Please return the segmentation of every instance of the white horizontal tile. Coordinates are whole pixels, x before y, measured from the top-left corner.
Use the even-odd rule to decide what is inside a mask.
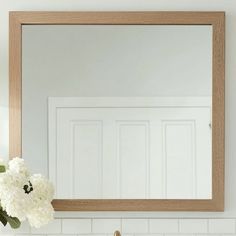
[[[65,236],[64,234],[49,234],[46,236]],[[67,234],[66,236],[77,236],[76,234]],[[37,235],[32,235],[35,236]],[[85,235],[88,236],[90,235]],[[21,236],[22,236],[22,235],[21,234]]]
[[[197,236],[194,234],[183,234],[180,233],[176,234],[164,234],[164,236]],[[206,236],[214,236],[212,235],[205,235]],[[199,236],[203,236],[203,235],[199,235]]]
[[[208,229],[207,219],[180,219],[179,222],[179,227],[180,233],[188,233],[192,234],[197,233],[207,233]]]
[[[40,228],[39,229],[31,228],[31,232],[34,234],[56,234],[61,233],[61,220],[59,219],[55,219],[47,225]]]
[[[13,235],[10,236],[31,236],[33,235],[34,236],[46,236],[46,234],[17,234]],[[57,236],[59,236],[58,234]],[[1,234],[1,236],[2,236],[2,235]]]
[[[29,235],[30,233],[30,227],[27,221],[24,222],[22,222],[20,228],[16,229],[12,229],[8,223],[6,227],[4,227],[0,222],[0,234],[1,236],[22,234]]]
[[[92,222],[92,232],[97,234],[98,233],[105,233],[112,234],[113,236],[114,231],[118,230],[121,231],[121,219],[93,219]]]
[[[218,235],[214,234],[209,234],[209,236],[215,236],[213,235],[220,236],[236,236],[236,234],[216,234]]]
[[[13,234],[1,234],[1,236],[16,236]]]
[[[14,234],[14,230],[12,229],[11,228],[8,223],[7,226],[4,227],[0,221],[0,234],[3,235],[3,234],[7,235],[10,234],[8,235]]]
[[[109,236],[106,234],[77,234],[79,235],[75,235],[78,236]],[[67,234],[66,234],[66,236],[71,236]],[[55,236],[57,236],[56,234]],[[63,236],[65,236],[64,234]],[[113,236],[112,234],[111,236]]]
[[[149,234],[136,234],[133,236],[164,236],[164,234],[151,234],[147,233]],[[122,234],[122,236],[123,236],[123,235]]]
[[[208,234],[195,234],[195,236],[223,236],[220,234],[212,234],[206,233]],[[232,236],[234,235],[229,235]],[[184,236],[186,236],[185,234]],[[227,236],[229,236],[228,234]]]
[[[122,219],[122,234],[125,233],[148,233],[148,219]]]
[[[150,219],[150,233],[178,233],[178,219]]]
[[[28,234],[32,231],[30,231],[30,226],[28,222],[29,221],[24,221],[23,223],[22,221],[20,228],[14,230],[14,233],[17,234]]]
[[[235,233],[235,219],[210,219],[209,222],[209,233],[225,233],[225,234],[229,233],[231,234]]]
[[[121,236],[136,236],[133,234],[125,234],[121,233]],[[107,234],[104,236],[114,236],[114,234]],[[94,235],[92,236],[96,236],[98,235]],[[140,234],[137,235],[140,236]],[[145,236],[147,236],[146,234]],[[80,235],[79,234],[79,236],[80,236]]]
[[[91,233],[91,219],[63,219],[62,222],[62,233],[69,234],[84,234]]]

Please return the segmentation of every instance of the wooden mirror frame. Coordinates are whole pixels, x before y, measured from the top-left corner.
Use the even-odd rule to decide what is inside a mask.
[[[21,50],[22,44],[22,25],[75,25],[79,24],[86,25],[120,25],[185,25],[211,25],[213,30],[213,47],[212,70],[213,74],[212,99],[212,199],[194,200],[140,199],[134,200],[105,199],[101,200],[97,199],[91,200],[84,199],[76,200],[57,199],[53,201],[53,205],[56,211],[224,211],[224,84],[225,64],[224,60],[225,12],[10,12],[10,28],[9,37],[10,41],[9,68],[10,79],[9,84],[10,89],[9,94],[9,100],[10,112],[9,116],[10,132],[9,154],[10,158],[17,156],[21,156],[22,147],[21,132],[21,117],[22,89],[21,85],[22,75],[22,54]]]

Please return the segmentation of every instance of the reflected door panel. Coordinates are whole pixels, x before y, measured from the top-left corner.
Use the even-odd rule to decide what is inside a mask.
[[[133,98],[124,99],[122,104],[119,99],[103,98],[103,104],[98,104],[99,98],[86,99],[72,98],[51,98],[49,102],[49,176],[56,186],[56,198],[67,199],[185,199],[211,199],[211,130],[210,125],[211,119],[210,98],[206,98],[204,103],[201,98],[190,99],[187,106],[184,102],[188,98],[184,98],[177,104],[167,98],[156,104],[156,99],[150,98],[146,106],[140,104]],[[79,106],[83,100],[84,106]]]

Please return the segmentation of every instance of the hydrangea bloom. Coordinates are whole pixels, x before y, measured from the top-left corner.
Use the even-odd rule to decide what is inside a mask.
[[[51,202],[53,198],[54,192],[53,186],[52,185],[45,177],[40,174],[35,174],[30,177],[30,181],[32,184],[34,189],[35,190],[31,192],[31,194],[34,199],[38,201],[44,201]]]
[[[29,176],[29,172],[25,164],[24,159],[17,157],[15,158],[10,161],[9,162],[9,171],[16,174],[19,174],[20,176],[28,178]]]
[[[43,225],[47,224],[51,219],[52,221],[53,215],[53,209],[52,205],[48,202],[43,202],[45,203],[42,203],[36,207],[31,209],[28,213],[27,216],[29,222],[32,227],[39,228]]]
[[[52,198],[53,200],[54,190],[52,185],[46,178],[39,174],[36,174],[31,176],[27,168],[23,159],[19,158],[14,158],[13,160],[9,161],[8,166],[0,159],[0,166],[5,166],[5,171],[0,173],[0,213],[6,214],[11,217],[15,217],[22,221],[27,219],[32,226],[38,228],[46,224],[53,219],[54,210],[51,204]]]

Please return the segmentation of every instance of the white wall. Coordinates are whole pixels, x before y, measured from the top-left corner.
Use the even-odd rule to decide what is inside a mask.
[[[59,0],[55,1],[51,0],[39,0],[35,1],[29,0],[0,0],[0,104],[1,108],[0,115],[1,122],[0,127],[1,138],[0,139],[0,156],[7,156],[7,143],[8,135],[6,127],[8,124],[8,113],[7,109],[8,103],[8,11],[15,10],[97,10],[115,10],[119,11],[124,10],[184,10],[211,11],[215,10],[226,11],[227,15],[226,34],[226,185],[225,187],[226,205],[224,213],[126,213],[71,213],[66,215],[66,217],[72,217],[72,216],[93,218],[96,217],[136,217],[140,218],[167,217],[179,217],[184,218],[188,217],[195,218],[201,217],[202,218],[236,218],[236,188],[235,184],[236,176],[236,147],[235,143],[236,137],[236,78],[236,18],[236,0],[168,0],[135,0]],[[191,221],[185,221],[184,227],[197,228],[198,230],[183,231],[186,233],[206,233],[210,232],[214,233],[214,229],[218,229],[215,233],[227,234],[227,229],[233,229],[229,232],[235,233],[235,224],[234,220],[230,220],[217,222],[216,221],[194,220],[194,226],[191,227]],[[54,230],[58,229],[57,233],[61,234],[61,220],[58,225],[54,226],[52,231],[35,231],[39,234],[55,234]],[[73,222],[67,222],[64,218],[63,223],[63,228],[79,227],[79,221]],[[149,228],[141,232],[144,234],[150,233],[150,220],[146,219],[144,224],[149,224]],[[131,228],[135,223],[136,227],[142,224],[136,223],[128,222]],[[171,221],[167,221],[168,228],[172,228]],[[72,230],[71,234],[78,234],[77,230]],[[61,213],[57,213],[57,217],[65,215]],[[29,233],[28,228],[24,233]],[[127,230],[128,235],[132,230]],[[177,233],[182,233],[179,229]],[[200,231],[203,226],[204,230]],[[107,221],[106,225],[110,225]]]

